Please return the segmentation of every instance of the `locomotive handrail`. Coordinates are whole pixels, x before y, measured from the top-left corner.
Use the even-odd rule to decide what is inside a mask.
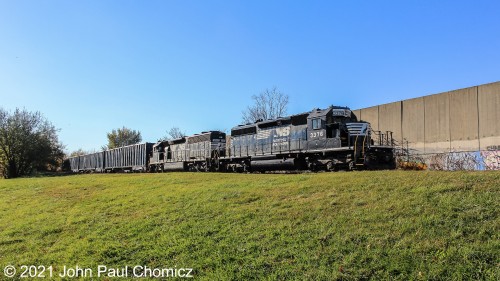
[[[365,135],[363,140],[362,155],[364,158],[365,156],[365,148],[366,140],[367,136]]]

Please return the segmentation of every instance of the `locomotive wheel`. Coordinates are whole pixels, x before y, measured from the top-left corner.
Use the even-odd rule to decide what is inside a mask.
[[[234,165],[231,167],[231,171],[235,173],[238,173],[238,167],[237,169],[236,165]]]
[[[355,163],[354,161],[350,161],[348,164],[348,170],[351,171],[355,170]]]
[[[336,168],[332,161],[329,161],[326,165],[327,172],[328,171],[335,171]]]
[[[204,163],[200,163],[199,166],[199,171],[203,172],[207,172],[208,171],[207,164],[206,162],[202,162]]]
[[[310,162],[308,165],[308,168],[309,170],[314,172],[316,170],[316,166],[315,163]]]

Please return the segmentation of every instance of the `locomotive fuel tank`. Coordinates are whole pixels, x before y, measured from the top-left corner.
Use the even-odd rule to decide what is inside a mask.
[[[251,167],[252,171],[266,171],[287,170],[293,170],[297,169],[296,163],[296,159],[295,158],[291,158],[289,159],[281,159],[263,160],[251,161]]]

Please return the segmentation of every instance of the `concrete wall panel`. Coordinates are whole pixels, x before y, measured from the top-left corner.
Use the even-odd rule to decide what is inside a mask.
[[[361,113],[360,115],[361,111],[362,110],[357,109],[359,110],[352,110],[352,111],[359,121],[361,118]]]
[[[496,136],[492,137],[482,138],[480,140],[480,144],[481,150],[498,151],[500,151],[500,136]]]
[[[449,109],[449,98],[448,93],[444,93],[440,94],[434,95],[424,97],[425,125],[425,132],[426,152],[442,152],[449,151],[450,147]]]
[[[500,147],[500,82],[478,86],[478,98],[479,120],[479,130],[480,146],[481,150],[490,150],[494,147]]]
[[[409,142],[409,147],[422,151],[426,150],[425,149],[425,125],[424,98],[420,98],[412,99],[403,101],[402,108],[402,130],[403,138]]]
[[[448,142],[431,142],[433,143],[426,142],[425,145],[425,153],[441,153],[450,152],[450,141],[446,141]]]
[[[379,130],[384,131],[392,131],[394,140],[401,144],[402,140],[402,136],[401,127],[402,123],[401,114],[401,102],[396,102],[392,103],[386,104],[379,106]]]
[[[477,87],[468,88],[454,91],[448,93],[450,104],[450,132],[451,142],[450,146],[452,150],[459,151],[468,151],[479,150],[478,128],[478,97],[477,93],[478,89]]]
[[[362,120],[371,123],[372,130],[376,131],[379,130],[379,111],[378,106],[374,106],[376,107],[373,107],[362,109],[360,114]]]

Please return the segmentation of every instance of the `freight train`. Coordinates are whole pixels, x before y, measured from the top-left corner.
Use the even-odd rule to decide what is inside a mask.
[[[171,140],[166,140],[153,143],[141,143],[69,158],[67,160],[72,172],[152,172],[177,171],[259,172],[292,170],[327,171],[373,169],[395,169],[394,147],[391,132],[374,132],[368,122],[359,121],[348,107],[331,106],[325,109],[315,109],[309,112],[268,120],[260,120],[254,123],[236,126],[232,128],[230,137],[219,131],[210,131]]]

